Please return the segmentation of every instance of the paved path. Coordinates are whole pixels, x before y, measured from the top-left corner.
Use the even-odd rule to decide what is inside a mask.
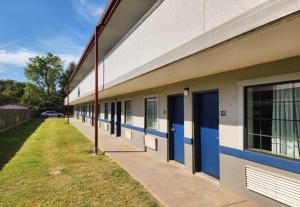
[[[172,207],[187,207],[191,206],[204,207],[253,207],[254,205],[242,198],[221,188],[218,184],[211,181],[206,178],[196,175],[191,174],[182,167],[163,161],[158,160],[148,153],[141,151],[130,144],[126,141],[121,139],[117,139],[101,129],[99,129],[100,138],[99,140],[100,150],[113,159],[133,177],[141,183],[158,200],[164,205]],[[93,127],[88,124],[83,123],[75,119],[70,119],[70,122],[88,138],[93,142],[94,132]]]

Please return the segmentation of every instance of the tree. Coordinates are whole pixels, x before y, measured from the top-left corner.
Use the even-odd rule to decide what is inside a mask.
[[[24,90],[24,94],[21,99],[21,103],[27,105],[31,106],[32,108],[36,110],[40,110],[39,106],[41,101],[45,98],[45,92],[35,85],[31,83],[26,83],[25,89]]]
[[[0,94],[0,105],[3,105],[11,103],[11,102],[10,98],[2,94]]]
[[[64,110],[64,97],[59,93],[54,93],[56,94],[51,94],[50,97],[48,97],[42,100],[41,101],[38,106],[40,110],[53,110],[59,112],[63,112]]]
[[[0,80],[0,105],[14,103],[20,103],[21,101],[21,97],[22,97],[24,93],[25,83],[20,82],[12,80]]]
[[[76,67],[76,66],[75,62],[71,62],[71,64],[70,62],[67,68],[63,74],[61,78],[60,84],[61,90],[61,94],[65,95],[64,96],[66,95],[64,91],[64,90],[67,85],[70,78]]]
[[[63,61],[57,56],[56,56],[49,53],[45,56],[37,56],[33,58],[30,58],[25,69],[25,75],[29,81],[26,85],[24,94],[22,98],[22,103],[32,106],[35,110],[41,111],[48,110],[54,110],[60,112],[62,112],[64,108],[64,100],[65,94],[63,90],[67,84],[69,79],[75,68],[75,63],[73,62],[70,63],[65,71],[63,69]]]
[[[61,79],[63,72],[63,62],[59,57],[54,55],[50,53],[49,53],[45,56],[37,56],[33,58],[29,58],[29,62],[28,62],[26,67],[25,68],[25,75],[28,80],[41,90],[44,90],[48,96],[56,93],[57,86]]]

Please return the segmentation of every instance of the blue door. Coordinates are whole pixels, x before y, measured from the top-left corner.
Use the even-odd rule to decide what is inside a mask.
[[[219,178],[219,104],[218,95],[217,91],[212,93],[199,94],[199,108],[198,112],[199,120],[199,133],[200,142],[199,140],[200,148],[200,161],[201,171],[208,174],[213,176]]]
[[[183,96],[173,96],[175,97],[171,97],[171,101],[170,104],[171,110],[170,119],[171,129],[170,131],[172,139],[173,145],[173,159],[179,162],[184,164],[184,103]]]
[[[115,103],[113,102],[111,102],[111,124],[110,122],[111,130],[111,134],[114,134],[115,132]]]

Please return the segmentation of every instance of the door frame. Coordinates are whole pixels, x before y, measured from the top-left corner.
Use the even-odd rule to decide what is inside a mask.
[[[84,105],[83,108],[83,123],[86,123],[86,105]]]
[[[91,115],[92,119],[91,117],[92,121],[92,126],[94,126],[94,120],[95,122],[94,117],[94,104],[91,104]]]
[[[197,107],[197,103],[199,105],[198,100],[197,102],[196,96],[198,96],[202,94],[213,93],[218,93],[218,101],[219,99],[220,101],[220,97],[219,89],[214,89],[210,90],[198,91],[192,92],[192,124],[193,128],[192,133],[193,137],[192,154],[192,165],[193,173],[200,172],[201,172],[201,159],[199,156],[200,152],[199,154],[200,149],[199,149],[195,146],[199,146],[200,138],[198,132],[199,131],[198,129],[199,127],[197,123],[197,115],[196,115],[198,111]],[[220,119],[220,112],[218,111],[219,117],[218,115],[218,119]],[[218,129],[219,131],[220,125],[220,121],[219,124]],[[218,106],[219,104],[219,109],[220,111],[220,108],[219,101]]]
[[[178,96],[182,96],[184,102],[184,94],[182,93],[176,93],[178,94],[167,95],[167,130],[168,134],[167,145],[167,161],[174,160],[173,143],[173,139],[171,135],[171,126],[170,126],[172,122],[171,121],[172,117],[171,116],[171,108],[172,110],[171,103],[171,99],[174,97]],[[183,107],[185,106],[183,103]]]
[[[121,135],[121,129],[122,113],[122,101],[116,101],[116,137],[120,137]],[[119,107],[120,107],[118,111],[118,104],[120,104]],[[118,115],[119,117],[120,120],[118,122]]]
[[[111,119],[110,123],[111,123],[110,129],[110,133],[111,135],[115,133],[115,120],[116,106],[115,101],[112,101],[111,104],[110,109]]]

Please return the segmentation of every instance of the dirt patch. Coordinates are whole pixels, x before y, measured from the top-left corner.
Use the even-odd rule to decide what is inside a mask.
[[[59,166],[55,168],[50,171],[50,174],[53,175],[57,175],[61,174],[64,168],[61,166]]]

